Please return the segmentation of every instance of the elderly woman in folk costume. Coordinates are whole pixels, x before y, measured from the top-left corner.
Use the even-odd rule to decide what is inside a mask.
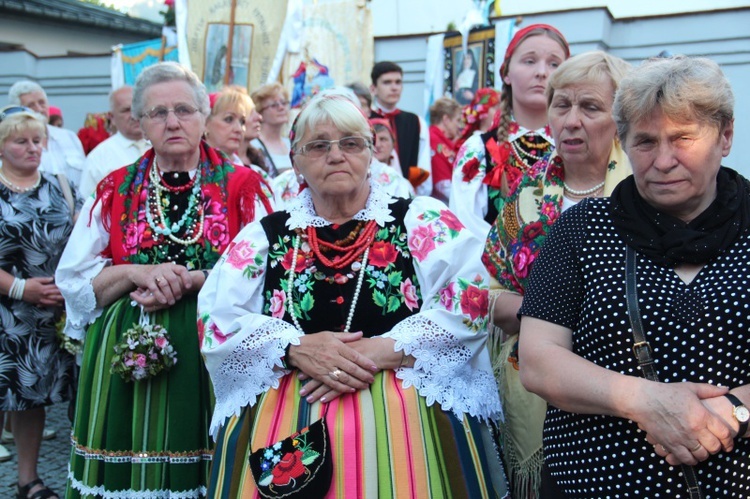
[[[95,197],[87,202],[55,275],[66,301],[67,315],[66,335],[85,339],[73,436],[67,497],[93,496],[116,497],[204,497],[212,451],[207,435],[213,398],[200,355],[196,325],[196,296],[214,264],[242,226],[272,211],[259,175],[246,167],[237,167],[201,140],[210,106],[205,87],[192,72],[174,63],[161,63],[143,70],[135,84],[132,109],[153,147],[133,164],[112,172],[99,183]]]
[[[496,497],[504,495],[505,483],[487,423],[500,418],[499,400],[486,346],[486,273],[478,260],[455,258],[460,251],[480,251],[481,243],[441,202],[424,196],[409,200],[392,198],[367,175],[372,157],[372,130],[360,107],[341,95],[316,95],[301,112],[291,132],[294,168],[307,186],[287,208],[243,229],[199,293],[199,316],[204,356],[218,398],[211,431],[218,438],[209,494],[213,497],[256,497],[258,487],[280,494],[306,480],[321,453],[312,453],[297,436],[310,434],[314,420],[327,422],[332,479],[316,486],[316,497]],[[293,435],[297,450],[281,456],[281,439]],[[301,446],[305,446],[301,464],[289,466]],[[252,465],[261,454],[262,467]]]
[[[519,379],[518,344],[519,320],[517,316],[533,263],[546,237],[547,232],[562,212],[586,197],[608,196],[619,182],[631,173],[630,165],[616,137],[616,127],[611,115],[614,98],[619,82],[631,67],[624,60],[599,51],[574,56],[562,63],[550,78],[547,90],[549,125],[557,147],[551,155],[535,164],[530,174],[521,178],[512,197],[502,198],[499,207],[500,214],[488,234],[483,260],[493,279],[490,312],[493,324],[498,326],[491,334],[493,363],[496,369],[506,419],[501,425],[504,449],[516,497],[555,497],[555,482],[542,474],[542,432],[547,402],[523,389]]]
[[[384,189],[389,195],[406,199],[414,197],[415,193],[414,189],[410,182],[403,177],[401,171],[378,159],[377,152],[381,138],[385,135],[376,131],[384,125],[388,127],[384,133],[388,134],[385,140],[390,142],[386,144],[393,152],[393,136],[388,120],[375,118],[369,121],[375,131],[374,142],[373,146],[375,150],[369,172],[370,177]],[[292,169],[282,173],[272,180],[273,193],[275,200],[275,207],[279,210],[283,208],[299,194],[301,184],[299,175]],[[346,87],[339,87],[321,91],[320,94],[342,94],[351,100],[354,104],[358,104],[359,100],[352,90]]]

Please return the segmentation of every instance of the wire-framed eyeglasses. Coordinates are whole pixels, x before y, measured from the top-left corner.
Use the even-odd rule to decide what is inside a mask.
[[[183,103],[172,108],[168,108],[164,106],[157,106],[143,113],[143,115],[153,121],[158,122],[165,122],[167,119],[170,112],[173,112],[176,118],[181,121],[186,120],[193,116],[199,110],[196,108]]]
[[[335,140],[313,140],[299,147],[296,152],[299,154],[304,155],[310,158],[315,159],[325,156],[330,152],[333,144],[337,144],[341,152],[348,154],[355,154],[360,153],[366,148],[370,147],[371,141],[362,137],[354,136],[350,136]]]

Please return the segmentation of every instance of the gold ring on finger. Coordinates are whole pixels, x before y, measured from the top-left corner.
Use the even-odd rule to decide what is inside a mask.
[[[665,446],[661,445],[659,447],[661,448],[662,452],[666,453],[667,454],[669,453]]]
[[[694,453],[698,451],[702,446],[702,445],[699,441],[696,446],[692,449],[691,450],[692,453]]]
[[[333,380],[338,381],[340,380],[339,376],[343,373],[342,372],[340,369],[336,368],[336,369],[330,372],[329,371],[329,375]]]

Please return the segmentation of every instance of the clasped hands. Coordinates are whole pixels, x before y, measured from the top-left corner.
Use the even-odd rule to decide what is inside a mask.
[[[374,374],[384,369],[399,367],[402,354],[393,350],[394,340],[386,338],[363,338],[363,332],[337,333],[329,331],[322,331],[315,334],[305,335],[300,338],[300,345],[290,347],[287,363],[299,371],[299,380],[309,380],[299,393],[310,403],[317,401],[328,402],[345,393],[349,393],[368,388],[374,381]]]
[[[681,464],[694,465],[720,452],[730,452],[733,448],[736,431],[731,421],[726,419],[727,404],[732,405],[723,395],[728,392],[727,388],[708,384],[688,383],[650,383],[644,395],[642,416],[635,419],[640,429],[647,433],[647,441],[654,446],[655,453],[666,460],[673,467]]]
[[[131,278],[137,289],[130,293],[130,298],[137,304],[142,306],[145,311],[151,312],[170,307],[182,298],[193,286],[192,279],[186,267],[172,263],[164,263],[156,265],[134,265],[133,272]]]

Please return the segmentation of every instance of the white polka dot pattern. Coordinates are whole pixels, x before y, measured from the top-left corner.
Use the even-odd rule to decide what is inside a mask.
[[[705,266],[688,286],[671,269],[658,266],[642,256],[638,256],[637,285],[639,304],[646,336],[652,346],[660,379],[665,382],[704,382],[733,387],[750,383],[750,234],[746,233],[723,254]],[[600,366],[628,375],[641,376],[631,349],[633,339],[627,316],[624,283],[625,245],[609,219],[610,199],[589,199],[566,211],[554,226],[535,264],[520,313],[565,326],[573,330],[573,348],[576,353]],[[630,497],[667,498],[688,497],[681,473],[655,454],[636,424],[631,421],[613,417],[569,413],[550,406],[544,430],[544,452],[549,468],[569,497],[581,498]],[[720,453],[695,467],[706,498],[750,498],[750,440],[742,439],[731,453]]]

